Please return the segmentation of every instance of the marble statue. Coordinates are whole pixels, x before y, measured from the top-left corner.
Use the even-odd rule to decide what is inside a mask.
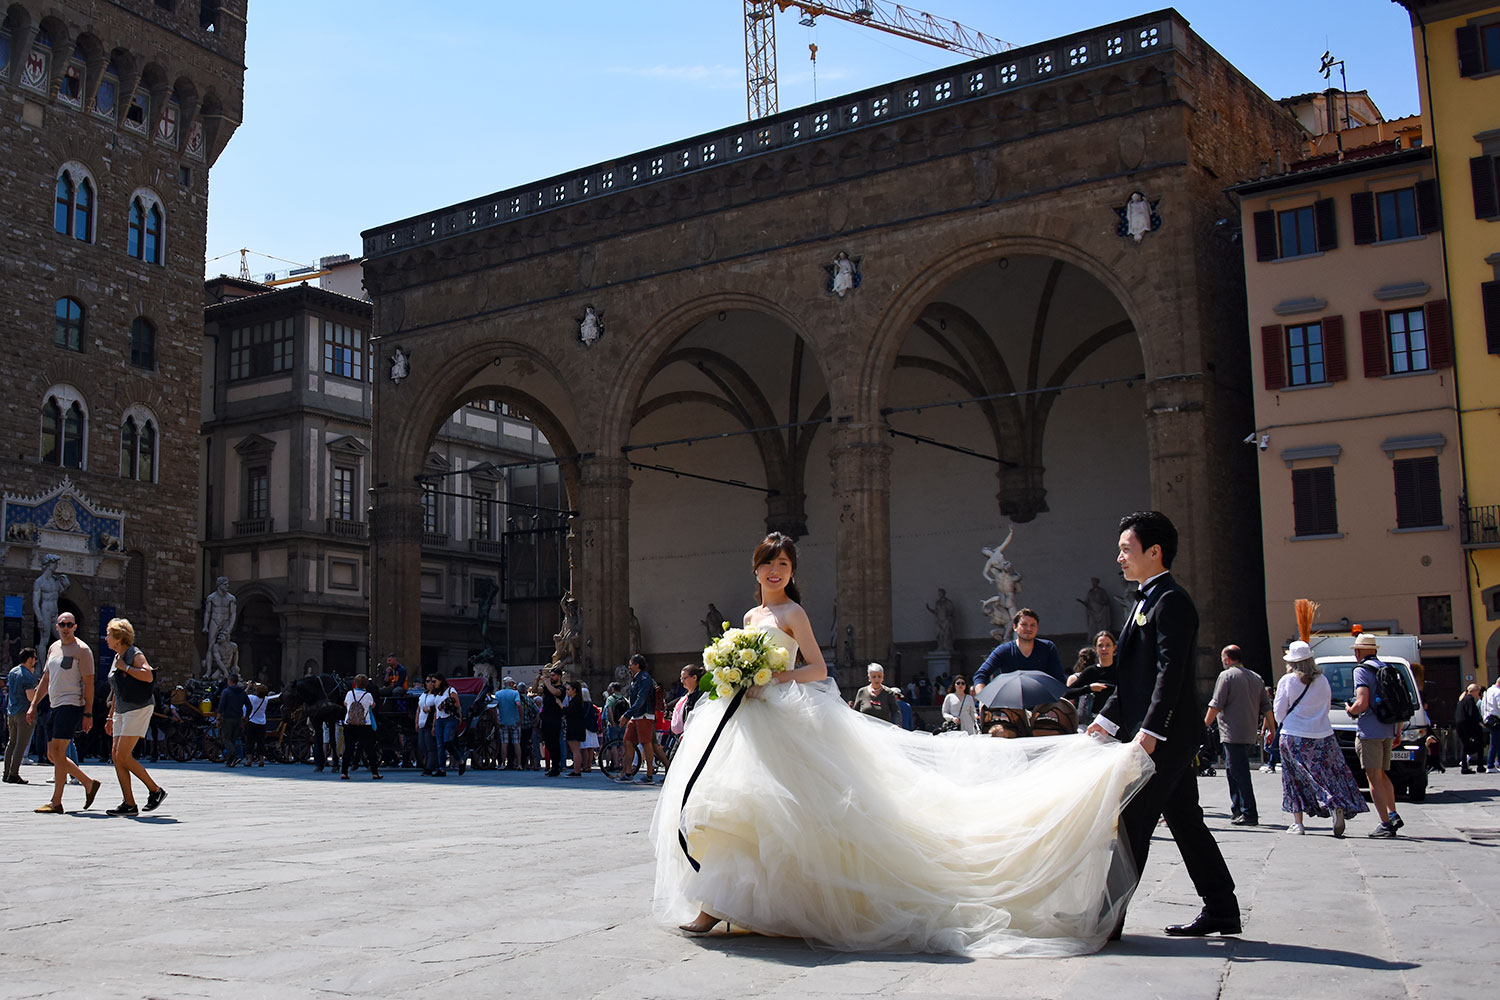
[[[847,252],[840,250],[831,263],[832,269],[831,291],[840,298],[843,298],[856,287],[857,279],[856,265]]]
[[[1091,578],[1091,585],[1084,598],[1076,599],[1084,607],[1087,633],[1090,638],[1101,631],[1113,630],[1113,602],[1109,594],[1100,586],[1100,578]]]
[[[642,646],[642,635],[641,624],[632,606],[630,607],[628,621],[628,650],[631,655],[641,652]]]
[[[45,651],[57,633],[55,625],[58,609],[58,601],[62,593],[66,591],[70,584],[69,578],[56,570],[62,557],[55,553],[48,553],[41,557],[42,570],[33,587],[33,606],[37,630],[41,637],[38,643],[41,658],[45,660]]]
[[[216,589],[205,598],[203,632],[209,636],[209,648],[204,661],[204,675],[211,675],[216,668],[215,647],[222,641],[228,641],[237,620],[237,604],[235,596],[229,591],[229,579],[220,575],[216,581]]]
[[[724,629],[724,624],[727,620],[714,603],[710,602],[706,617],[699,622],[706,628],[708,642],[712,643],[720,637]]]
[[[220,632],[210,646],[206,661],[205,680],[227,679],[229,675],[239,672],[239,662],[238,645],[231,640],[227,632]]]
[[[586,305],[584,315],[579,322],[578,337],[581,343],[586,347],[590,347],[602,337],[604,332],[603,318],[592,305]]]
[[[935,605],[927,605],[927,610],[935,616],[936,650],[944,652],[952,652],[954,647],[954,602],[946,596],[945,588],[939,588]]]
[[[1019,604],[1020,584],[1021,576],[1003,553],[1014,537],[1014,525],[1012,525],[1005,540],[998,546],[981,548],[981,552],[987,557],[982,572],[983,577],[996,587],[996,595],[983,601],[981,607],[987,618],[996,627],[991,634],[1003,642]]]

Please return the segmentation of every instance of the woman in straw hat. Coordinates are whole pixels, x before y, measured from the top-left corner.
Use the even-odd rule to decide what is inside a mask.
[[[1303,814],[1333,818],[1333,836],[1343,838],[1346,817],[1369,810],[1346,763],[1327,717],[1333,692],[1317,663],[1309,641],[1315,604],[1305,600],[1296,601],[1300,640],[1290,644],[1284,656],[1288,670],[1277,685],[1273,710],[1279,728],[1283,786],[1283,811],[1292,814],[1293,821],[1286,830],[1290,834],[1304,834]]]

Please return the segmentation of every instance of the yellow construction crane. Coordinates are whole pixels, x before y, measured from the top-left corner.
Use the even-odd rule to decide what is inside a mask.
[[[828,16],[976,57],[1002,52],[1017,46],[951,20],[882,0],[824,0],[820,2],[797,0],[744,0],[747,78],[747,112],[751,121],[778,112],[778,92],[776,74],[775,13],[795,7],[803,13],[802,23],[810,25],[817,16]]]

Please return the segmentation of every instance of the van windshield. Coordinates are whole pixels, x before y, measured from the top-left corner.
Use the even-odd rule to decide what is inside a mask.
[[[1332,692],[1332,705],[1341,708],[1343,704],[1354,700],[1355,694],[1353,678],[1357,663],[1352,660],[1324,661],[1320,665],[1329,682]],[[1421,705],[1417,693],[1413,688],[1411,675],[1405,670],[1400,670],[1414,704]],[[1400,663],[1393,663],[1396,667],[1400,667]]]

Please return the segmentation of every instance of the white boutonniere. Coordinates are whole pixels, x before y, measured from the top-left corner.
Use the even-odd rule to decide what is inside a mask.
[[[1137,614],[1135,617],[1135,624],[1139,627],[1143,627],[1147,622],[1147,617],[1143,612]]]

